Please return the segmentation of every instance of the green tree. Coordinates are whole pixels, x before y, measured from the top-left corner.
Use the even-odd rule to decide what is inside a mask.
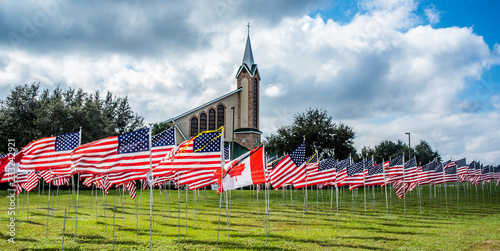
[[[409,160],[409,153],[407,144],[400,140],[396,142],[384,140],[374,147],[374,149],[367,147],[363,147],[361,157],[364,158],[370,158],[373,156],[376,162],[380,163],[396,157],[400,155],[404,155],[405,160]],[[438,153],[433,151],[429,144],[426,141],[422,140],[415,148],[411,148],[411,153],[412,157],[415,156],[418,163],[423,165],[431,161],[435,158],[440,158]]]
[[[353,145],[354,143],[355,133],[352,128],[342,123],[337,124],[333,122],[331,117],[327,115],[327,111],[320,109],[309,109],[304,112],[294,115],[294,120],[293,125],[278,127],[276,134],[272,134],[265,138],[265,143],[268,152],[273,152],[281,155],[289,153],[299,146],[305,137],[306,147],[306,155],[310,156],[317,150],[321,158],[325,158],[333,156],[333,148],[334,150],[336,159],[342,159],[347,158],[350,154],[354,154],[356,151]]]
[[[439,162],[440,160],[441,162],[441,157],[437,151],[433,151],[431,147],[426,141],[422,140],[421,140],[419,144],[415,147],[415,154],[417,162],[421,165],[424,165],[430,162],[434,159],[437,158]]]
[[[76,90],[71,88],[64,90],[58,87],[51,91],[47,89],[41,90],[39,82],[29,85],[19,85],[12,88],[10,93],[4,100],[0,100],[0,141],[5,142],[9,139],[15,139],[18,148],[26,145],[32,141],[42,138],[77,131],[82,127],[82,144],[106,137],[133,131],[143,127],[143,118],[132,111],[127,98],[114,97],[109,91],[105,99],[101,99],[99,92],[88,94],[81,89]],[[7,152],[7,146],[2,144],[0,148],[0,152]]]
[[[153,124],[152,134],[154,135],[162,132],[170,128],[171,126],[172,125],[168,122],[161,122]]]

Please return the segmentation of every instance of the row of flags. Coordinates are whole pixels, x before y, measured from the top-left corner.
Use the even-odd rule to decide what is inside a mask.
[[[406,161],[402,155],[382,163],[375,163],[373,159],[364,159],[354,163],[350,157],[343,160],[332,158],[319,160],[317,154],[305,157],[305,141],[292,152],[280,158],[274,157],[266,159],[264,147],[258,147],[231,161],[229,157],[229,147],[225,147],[223,142],[224,128],[203,132],[179,145],[175,144],[175,126],[152,137],[150,127],[127,134],[110,137],[81,145],[81,131],[40,139],[29,144],[19,152],[0,156],[0,182],[9,182],[19,192],[23,190],[32,191],[41,179],[56,186],[69,185],[69,179],[77,173],[85,186],[93,185],[107,192],[113,185],[129,191],[130,197],[135,198],[137,181],[141,181],[144,189],[149,186],[161,188],[164,183],[171,181],[178,185],[186,185],[192,190],[219,183],[219,192],[235,189],[254,184],[265,184],[277,189],[292,185],[296,188],[311,186],[348,186],[350,190],[368,186],[383,186],[392,184],[398,197],[402,197],[418,185],[429,184],[433,185],[449,182],[471,182],[475,185],[496,179],[500,181],[500,166],[483,165],[476,161],[467,164],[465,158],[454,161],[450,160],[442,163],[434,160],[423,166],[418,166],[415,156]]]

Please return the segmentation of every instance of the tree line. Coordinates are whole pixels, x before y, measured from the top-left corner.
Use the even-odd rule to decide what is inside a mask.
[[[25,146],[32,141],[45,137],[56,136],[66,133],[79,131],[82,127],[82,144],[115,135],[119,135],[137,130],[144,126],[144,118],[132,111],[127,97],[116,97],[109,91],[103,97],[99,91],[92,93],[87,93],[80,89],[69,88],[64,90],[59,87],[53,90],[39,88],[41,83],[34,83],[30,85],[18,85],[12,88],[9,95],[4,99],[0,100],[0,145],[0,152],[7,152],[7,139],[14,139],[18,149]]]
[[[326,158],[334,156],[336,159],[341,160],[351,156],[354,162],[364,158],[373,159],[378,163],[394,158],[402,154],[405,155],[405,159],[409,159],[409,154],[416,157],[417,161],[421,164],[425,164],[436,158],[440,159],[439,153],[433,150],[429,144],[423,140],[417,145],[409,149],[408,145],[399,140],[396,142],[385,140],[381,142],[373,148],[364,146],[359,154],[354,147],[355,132],[353,128],[342,123],[335,123],[325,110],[321,109],[310,109],[294,115],[293,123],[289,125],[278,127],[276,133],[266,137],[264,143],[266,145],[268,154],[281,156],[291,152],[304,140],[306,144],[306,156],[310,156],[317,151],[320,158]]]

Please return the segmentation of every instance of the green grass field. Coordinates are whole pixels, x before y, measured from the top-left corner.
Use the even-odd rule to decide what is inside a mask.
[[[220,221],[219,248],[225,250],[378,250],[500,250],[500,204],[498,200],[500,189],[487,184],[483,190],[480,185],[477,189],[461,184],[457,203],[457,188],[452,186],[447,187],[446,196],[444,187],[438,187],[434,198],[434,187],[430,198],[428,185],[419,191],[415,190],[406,196],[406,218],[404,214],[404,203],[388,187],[390,213],[387,214],[384,188],[367,189],[366,217],[363,188],[354,193],[347,190],[340,190],[340,208],[337,222],[335,190],[325,189],[308,191],[307,213],[304,209],[304,190],[270,191],[269,230],[266,234],[264,190],[257,195],[255,190],[231,191],[229,204],[230,224],[228,230],[226,205],[223,201]],[[45,186],[44,194],[39,197],[36,189],[29,194],[29,209],[26,193],[19,194],[19,225],[16,218],[16,230],[15,243],[9,242],[9,200],[7,191],[0,191],[0,219],[2,223],[0,250],[43,249],[62,249],[64,214],[66,209],[66,223],[64,238],[64,250],[112,250],[114,245],[116,250],[148,250],[150,242],[149,190],[139,191],[136,200],[132,200],[127,193],[123,197],[118,190],[111,190],[105,197],[100,190],[97,197],[91,190],[80,190],[78,206],[78,227],[75,241],[75,209],[76,195],[72,197],[68,190],[60,190],[57,197],[52,186],[50,206],[53,210],[48,210],[48,190]],[[154,190],[154,224],[152,234],[152,250],[215,250],[217,245],[219,214],[219,195],[211,190],[195,192],[189,190],[186,204],[186,191],[164,190],[163,194]],[[422,195],[420,204],[418,193]]]

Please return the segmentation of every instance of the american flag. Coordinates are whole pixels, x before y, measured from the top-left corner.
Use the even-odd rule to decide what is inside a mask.
[[[443,169],[443,163],[437,163],[434,174],[434,184],[440,184],[445,183]]]
[[[221,156],[223,152],[221,148],[222,130],[218,130],[219,131],[204,132],[193,138],[172,149],[158,165],[153,170],[153,174],[155,177],[160,176],[171,175],[173,171],[185,171],[199,169],[212,170],[221,169]]]
[[[366,163],[364,159],[355,163],[354,163],[347,167],[347,176],[348,176],[344,182],[342,183],[345,185],[349,185],[349,190],[352,190],[356,188],[364,186],[364,175],[365,165]]]
[[[422,167],[418,169],[417,182],[418,180],[419,185],[430,184],[434,183],[433,182],[436,165],[436,159],[433,160]]]
[[[69,185],[69,181],[70,177],[69,176],[65,176],[57,177],[57,176],[52,180],[52,184],[55,186],[60,186],[66,184],[68,187]]]
[[[418,182],[418,178],[416,158],[414,157],[411,158],[411,159],[404,164],[404,181],[405,183],[409,183]]]
[[[24,155],[21,160],[20,167],[21,169],[33,171],[39,171],[53,169],[63,169],[71,167],[71,153],[76,147],[80,145],[80,132],[75,132],[52,137],[43,138],[27,145],[23,150]]]
[[[165,156],[174,148],[175,144],[175,130],[173,126],[171,128],[153,136],[152,139],[152,146],[151,155],[152,167],[154,168],[160,163],[161,159]],[[137,172],[124,172],[110,173],[108,176],[111,184],[119,184],[134,180],[144,179],[146,175],[146,172],[141,171]]]
[[[466,179],[471,182],[473,182],[475,178],[475,169],[476,161],[471,161],[473,162],[469,163],[467,171]]]
[[[110,137],[82,145],[74,149],[72,159],[71,173],[80,173],[103,174],[118,172],[147,172],[150,168],[150,151],[149,143],[150,129],[146,128],[124,135]],[[57,174],[57,170],[53,170],[53,174]]]
[[[128,181],[126,186],[129,192],[130,197],[133,199],[137,198],[136,197],[136,181],[134,180],[132,181]]]
[[[389,164],[385,170],[385,184],[389,184],[399,180],[403,180],[403,171],[404,157],[405,156],[401,155],[391,160],[390,159]]]
[[[313,172],[317,172],[318,168],[318,160],[317,154],[312,155],[306,158],[305,169],[305,175],[299,179],[295,180],[293,183],[294,187],[297,188],[305,187],[306,183],[306,180],[309,181],[309,177]],[[310,186],[309,183],[308,181],[308,186]]]
[[[455,161],[457,168],[457,174],[460,180],[460,182],[465,182],[467,174],[468,167],[467,165],[466,158],[463,158]]]
[[[335,181],[337,185],[338,186],[342,186],[347,178],[347,167],[350,166],[351,162],[351,158],[350,157],[336,163],[336,177]]]
[[[308,174],[307,180],[308,186],[311,185],[330,185],[335,183],[336,176],[336,172],[335,168],[336,164],[337,161],[333,158],[330,158],[319,161],[317,164],[313,164],[313,167],[317,166],[312,172]]]
[[[473,183],[472,181],[473,185],[477,185],[480,182],[482,174],[483,164],[482,164],[478,162],[476,162],[475,169],[475,177]]]
[[[276,167],[276,165],[285,157],[283,156],[279,158],[277,156],[273,156],[273,157],[267,159],[266,162],[266,171],[265,169],[266,175],[266,186],[268,186],[270,182],[270,175],[271,171]]]
[[[492,165],[488,165],[484,167],[483,167],[481,172],[481,176],[479,180],[481,183],[481,181],[483,182],[493,180],[494,176],[493,167]]]
[[[457,166],[455,161],[451,161],[451,160],[446,162],[446,165],[442,164],[444,165],[444,182],[458,182],[459,179],[457,173]]]
[[[367,173],[365,177],[365,186],[385,185],[384,174],[383,163],[381,163],[374,166],[373,165],[367,166],[366,165],[367,171]]]
[[[39,172],[40,175],[44,180],[48,185],[53,179],[54,177],[55,176],[51,174],[51,170],[44,170]]]
[[[494,178],[497,179],[497,186],[499,185],[500,181],[500,165],[499,165],[495,167],[494,170]]]
[[[305,164],[306,160],[305,153],[305,142],[302,142],[293,152],[285,156],[282,160],[277,163],[275,168],[271,171],[270,176],[270,182],[274,189],[278,189],[286,185],[291,184],[297,180],[303,178],[305,175]]]
[[[37,185],[40,178],[40,177],[36,171],[31,171],[33,172],[29,172],[27,176],[27,182],[25,183],[24,184],[23,188],[28,192],[32,191]]]

